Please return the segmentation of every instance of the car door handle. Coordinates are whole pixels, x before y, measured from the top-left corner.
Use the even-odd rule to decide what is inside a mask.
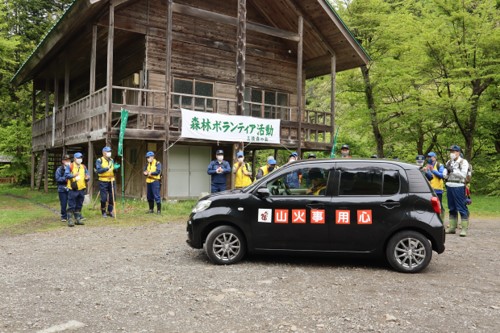
[[[385,208],[390,209],[397,207],[401,206],[400,205],[400,203],[396,201],[386,201],[380,205]]]
[[[313,202],[311,203],[306,205],[307,208],[313,209],[324,208],[324,203],[317,202]]]

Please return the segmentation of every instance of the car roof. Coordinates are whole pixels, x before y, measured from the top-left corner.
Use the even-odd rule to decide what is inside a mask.
[[[416,169],[420,168],[417,165],[390,159],[383,159],[361,158],[337,159],[324,158],[312,159],[314,160],[308,159],[295,161],[287,163],[286,165],[291,165],[300,164],[307,165],[328,164],[334,164],[341,165],[346,164],[346,165],[358,163],[367,163],[375,165],[379,164],[388,165],[393,165],[398,166],[406,170],[411,169]]]

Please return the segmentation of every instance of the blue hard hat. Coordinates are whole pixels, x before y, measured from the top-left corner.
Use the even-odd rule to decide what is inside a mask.
[[[269,159],[268,162],[268,164],[273,165],[275,165],[277,163],[275,159]]]
[[[145,156],[148,157],[153,157],[155,155],[153,151],[148,151]]]
[[[288,156],[290,157],[294,156],[292,157],[298,157],[298,153],[297,152],[293,152]]]
[[[427,155],[427,157],[436,157],[437,156],[435,152],[429,152]]]
[[[461,152],[459,151],[461,151],[461,147],[457,145],[452,145],[448,150],[453,151]]]
[[[239,151],[236,156],[238,157],[236,158],[243,157],[244,157],[244,153],[241,151]]]
[[[423,155],[417,155],[416,160],[419,161],[424,161],[425,160],[425,156]]]
[[[82,158],[83,156],[83,154],[79,152],[78,152],[74,154],[74,158]]]
[[[350,149],[349,146],[350,145],[344,144],[341,146],[341,150],[346,149],[350,150],[348,149]]]
[[[107,146],[103,148],[102,151],[105,152],[111,152],[112,151],[111,147]]]
[[[216,155],[223,155],[224,154],[223,150],[220,150],[220,149],[216,151]]]

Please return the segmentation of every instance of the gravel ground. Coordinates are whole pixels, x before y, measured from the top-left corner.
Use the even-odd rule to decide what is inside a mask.
[[[402,332],[500,332],[500,262],[498,253],[500,248],[500,221],[484,220],[474,222],[468,238],[451,235],[447,238],[447,249],[441,256],[435,253],[429,267],[422,273],[413,275],[396,273],[380,262],[369,260],[330,258],[253,256],[234,266],[215,266],[209,263],[203,252],[189,248],[185,243],[185,224],[180,222],[138,227],[84,227],[65,228],[50,232],[0,238],[0,332],[58,332],[72,329],[76,332]]]

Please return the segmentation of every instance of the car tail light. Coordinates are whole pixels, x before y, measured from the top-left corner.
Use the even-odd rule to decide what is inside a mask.
[[[431,203],[434,210],[437,214],[440,214],[441,212],[441,205],[438,197],[432,197],[431,199]]]

